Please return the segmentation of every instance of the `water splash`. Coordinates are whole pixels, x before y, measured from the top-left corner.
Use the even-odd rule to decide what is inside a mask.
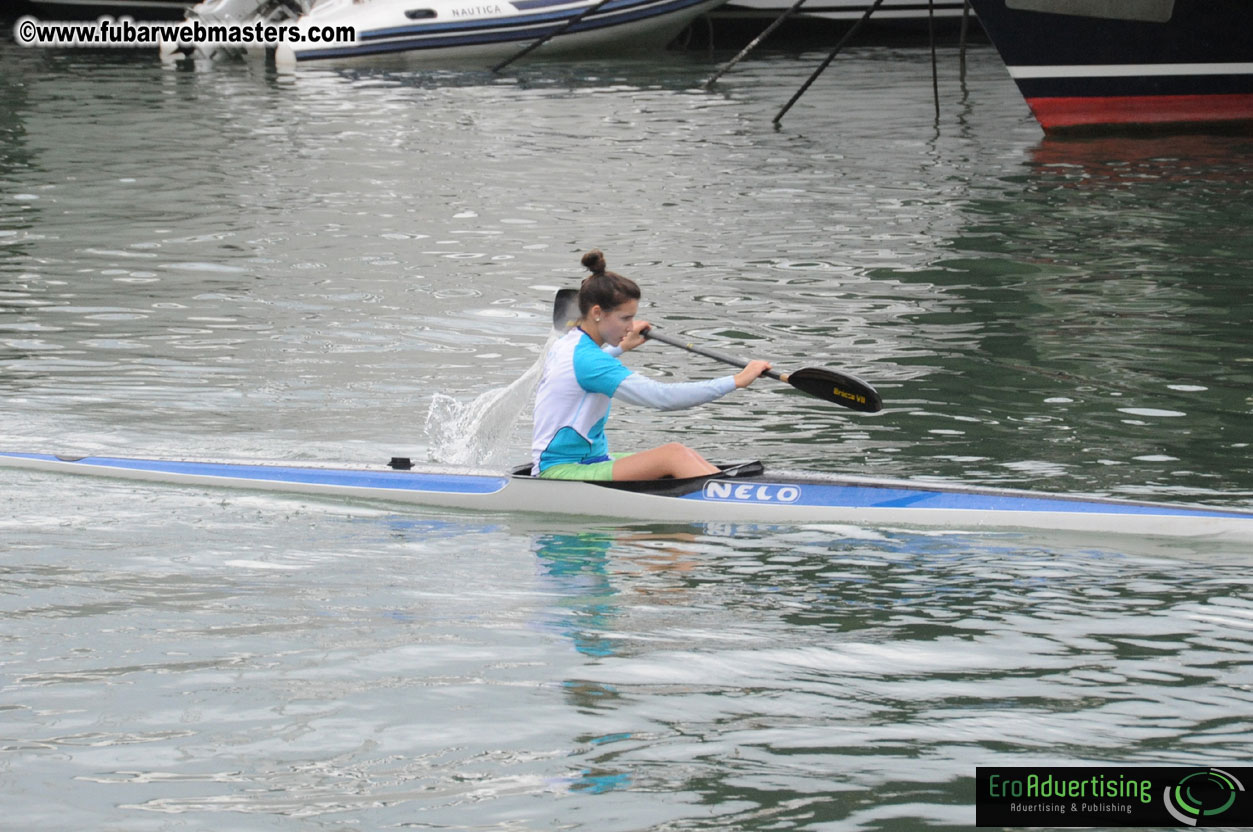
[[[509,459],[510,454],[518,455],[514,440],[515,429],[522,418],[532,412],[534,391],[540,377],[546,355],[553,339],[549,340],[533,365],[520,377],[506,387],[489,390],[465,404],[445,394],[435,394],[429,408],[424,430],[428,440],[428,457],[431,462],[459,466],[486,466],[499,467],[521,459]]]

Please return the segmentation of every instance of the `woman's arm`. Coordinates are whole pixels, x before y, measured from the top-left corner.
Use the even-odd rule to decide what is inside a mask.
[[[636,373],[632,373],[618,384],[614,397],[635,405],[649,407],[663,411],[683,409],[715,400],[737,389],[735,376],[726,376],[708,381],[673,383],[658,382]]]

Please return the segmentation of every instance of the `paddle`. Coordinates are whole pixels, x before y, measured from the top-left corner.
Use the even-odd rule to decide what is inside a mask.
[[[779,373],[770,369],[764,375],[788,384],[809,395],[844,407],[863,412],[876,412],[882,409],[882,398],[873,386],[853,375],[820,368],[805,368],[789,373]],[[742,368],[749,364],[747,360],[693,344],[658,332],[653,327],[642,332],[646,338],[657,341],[734,366]],[[554,301],[553,322],[555,330],[564,334],[581,316],[577,304],[577,290],[565,289],[558,291]]]

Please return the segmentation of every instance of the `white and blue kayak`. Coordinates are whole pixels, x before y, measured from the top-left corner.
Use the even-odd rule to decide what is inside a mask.
[[[755,461],[724,466],[721,474],[700,478],[632,483],[597,483],[545,480],[530,477],[527,466],[504,474],[414,468],[401,457],[373,467],[121,458],[97,456],[80,457],[0,452],[0,467],[184,485],[282,492],[312,496],[401,503],[439,508],[579,516],[648,522],[790,524],[834,523],[867,527],[960,530],[1033,530],[1180,538],[1253,544],[1253,510],[1181,505],[910,481],[771,471]]]

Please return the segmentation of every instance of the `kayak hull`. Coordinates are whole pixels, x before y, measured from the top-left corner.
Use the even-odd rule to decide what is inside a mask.
[[[393,470],[386,467],[310,466],[270,463],[80,457],[0,452],[0,467],[184,485],[270,491],[324,497],[400,503],[441,508],[593,517],[624,521],[699,523],[805,524],[824,523],[880,528],[918,528],[956,530],[1037,530],[1253,542],[1253,511],[1201,506],[1188,506],[896,480],[821,475],[764,470],[758,465],[747,473],[656,483],[659,490],[570,481],[540,480],[529,476],[430,469]]]

